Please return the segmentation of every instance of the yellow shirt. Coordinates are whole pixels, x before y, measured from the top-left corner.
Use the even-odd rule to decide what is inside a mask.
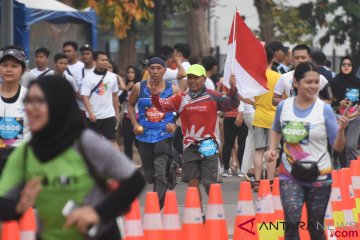
[[[278,73],[270,69],[267,69],[266,72],[267,82],[267,86],[269,90],[270,91],[262,95],[255,97],[255,112],[254,119],[252,125],[258,127],[264,128],[271,129],[272,125],[273,122],[275,117],[276,107],[272,105],[272,100],[275,86],[281,74]]]

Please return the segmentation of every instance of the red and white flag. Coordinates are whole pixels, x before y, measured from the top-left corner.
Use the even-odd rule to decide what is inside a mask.
[[[224,72],[224,85],[229,87],[229,78],[232,72],[235,74],[237,81],[237,87],[240,95],[245,98],[249,98],[263,94],[267,92],[267,79],[265,74],[267,67],[267,59],[264,47],[247,26],[237,10],[232,25],[228,45],[228,49]]]

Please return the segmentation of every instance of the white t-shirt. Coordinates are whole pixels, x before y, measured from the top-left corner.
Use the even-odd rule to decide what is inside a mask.
[[[104,75],[99,75],[94,72],[90,72],[83,80],[81,91],[81,95],[90,96],[90,102],[93,111],[97,119],[103,119],[115,116],[115,112],[112,100],[112,94],[118,92],[118,86],[117,77],[114,73],[107,71],[103,81],[92,94],[91,97],[90,95],[91,91],[96,87]],[[86,112],[86,116],[88,117],[88,112]]]
[[[164,80],[166,81],[170,81],[177,86],[179,85],[178,82],[177,76],[178,74],[178,69],[174,69],[168,68],[167,69],[163,77]],[[181,64],[185,71],[186,74],[188,68],[190,67],[190,63],[188,62],[182,62]]]
[[[90,73],[94,71],[95,67],[91,68],[87,68],[83,67],[81,70],[81,79],[77,80],[75,80],[77,85],[77,87],[79,91],[80,92],[81,92],[82,82],[85,76],[86,76]],[[77,102],[79,107],[82,111],[86,111],[85,107],[82,101],[78,99],[77,98]]]
[[[287,97],[291,97],[294,96],[292,85],[293,80],[294,70],[291,71],[281,75],[275,86],[274,93],[281,95],[286,94]],[[322,75],[320,75],[320,87],[319,91],[323,89],[326,85],[328,82],[326,78]]]
[[[30,133],[28,124],[28,120],[26,116],[23,101],[27,93],[27,89],[21,85],[19,97],[14,103],[5,103],[0,96],[0,148],[15,147],[21,144],[23,140],[29,139]]]
[[[75,80],[72,76],[70,76],[65,70],[64,74],[64,78],[69,81],[74,90],[74,92],[79,92],[79,89]]]
[[[74,64],[68,64],[68,70],[66,70],[67,73],[73,77],[76,81],[76,82],[81,81],[82,77],[82,70],[84,67],[84,63],[78,61]],[[68,71],[69,69],[69,73]]]
[[[46,74],[44,75],[49,75],[54,73],[54,71],[52,70],[49,71],[48,72],[49,68],[44,69],[46,70],[40,71],[39,72],[38,68],[34,68],[30,70],[30,74],[31,72],[34,76],[38,77],[46,71],[48,71]]]
[[[213,82],[210,78],[206,78],[205,84],[206,88],[211,90],[215,90],[215,86]]]

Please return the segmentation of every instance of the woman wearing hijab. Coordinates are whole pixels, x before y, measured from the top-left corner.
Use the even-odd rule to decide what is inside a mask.
[[[333,105],[335,105],[337,112],[342,115],[346,114],[350,119],[350,121],[346,129],[346,145],[345,149],[346,155],[346,166],[349,167],[350,165],[350,161],[357,158],[357,153],[358,141],[360,133],[360,119],[358,113],[358,108],[354,105],[359,104],[360,79],[356,78],[355,74],[353,70],[353,66],[352,59],[348,56],[346,56],[341,59],[340,66],[340,71],[335,77],[331,83],[331,89],[335,98]]]
[[[38,210],[40,223],[39,231],[41,239],[85,239],[89,230],[94,227],[98,228],[95,239],[119,239],[119,233],[115,221],[116,217],[127,209],[132,201],[140,192],[144,185],[144,179],[126,156],[115,149],[112,144],[91,130],[85,130],[72,88],[69,82],[58,76],[46,76],[31,83],[24,104],[29,121],[32,137],[30,141],[18,147],[11,155],[5,167],[0,183],[0,220],[5,221],[19,218],[30,207],[35,205]],[[120,187],[110,193],[105,190],[103,178],[111,178],[121,181]],[[70,204],[77,207],[72,211],[65,211],[64,206]]]

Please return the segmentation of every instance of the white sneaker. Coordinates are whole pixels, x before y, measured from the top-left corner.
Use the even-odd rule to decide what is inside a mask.
[[[231,171],[229,168],[228,170],[224,170],[222,174],[223,177],[231,177],[232,176]]]

